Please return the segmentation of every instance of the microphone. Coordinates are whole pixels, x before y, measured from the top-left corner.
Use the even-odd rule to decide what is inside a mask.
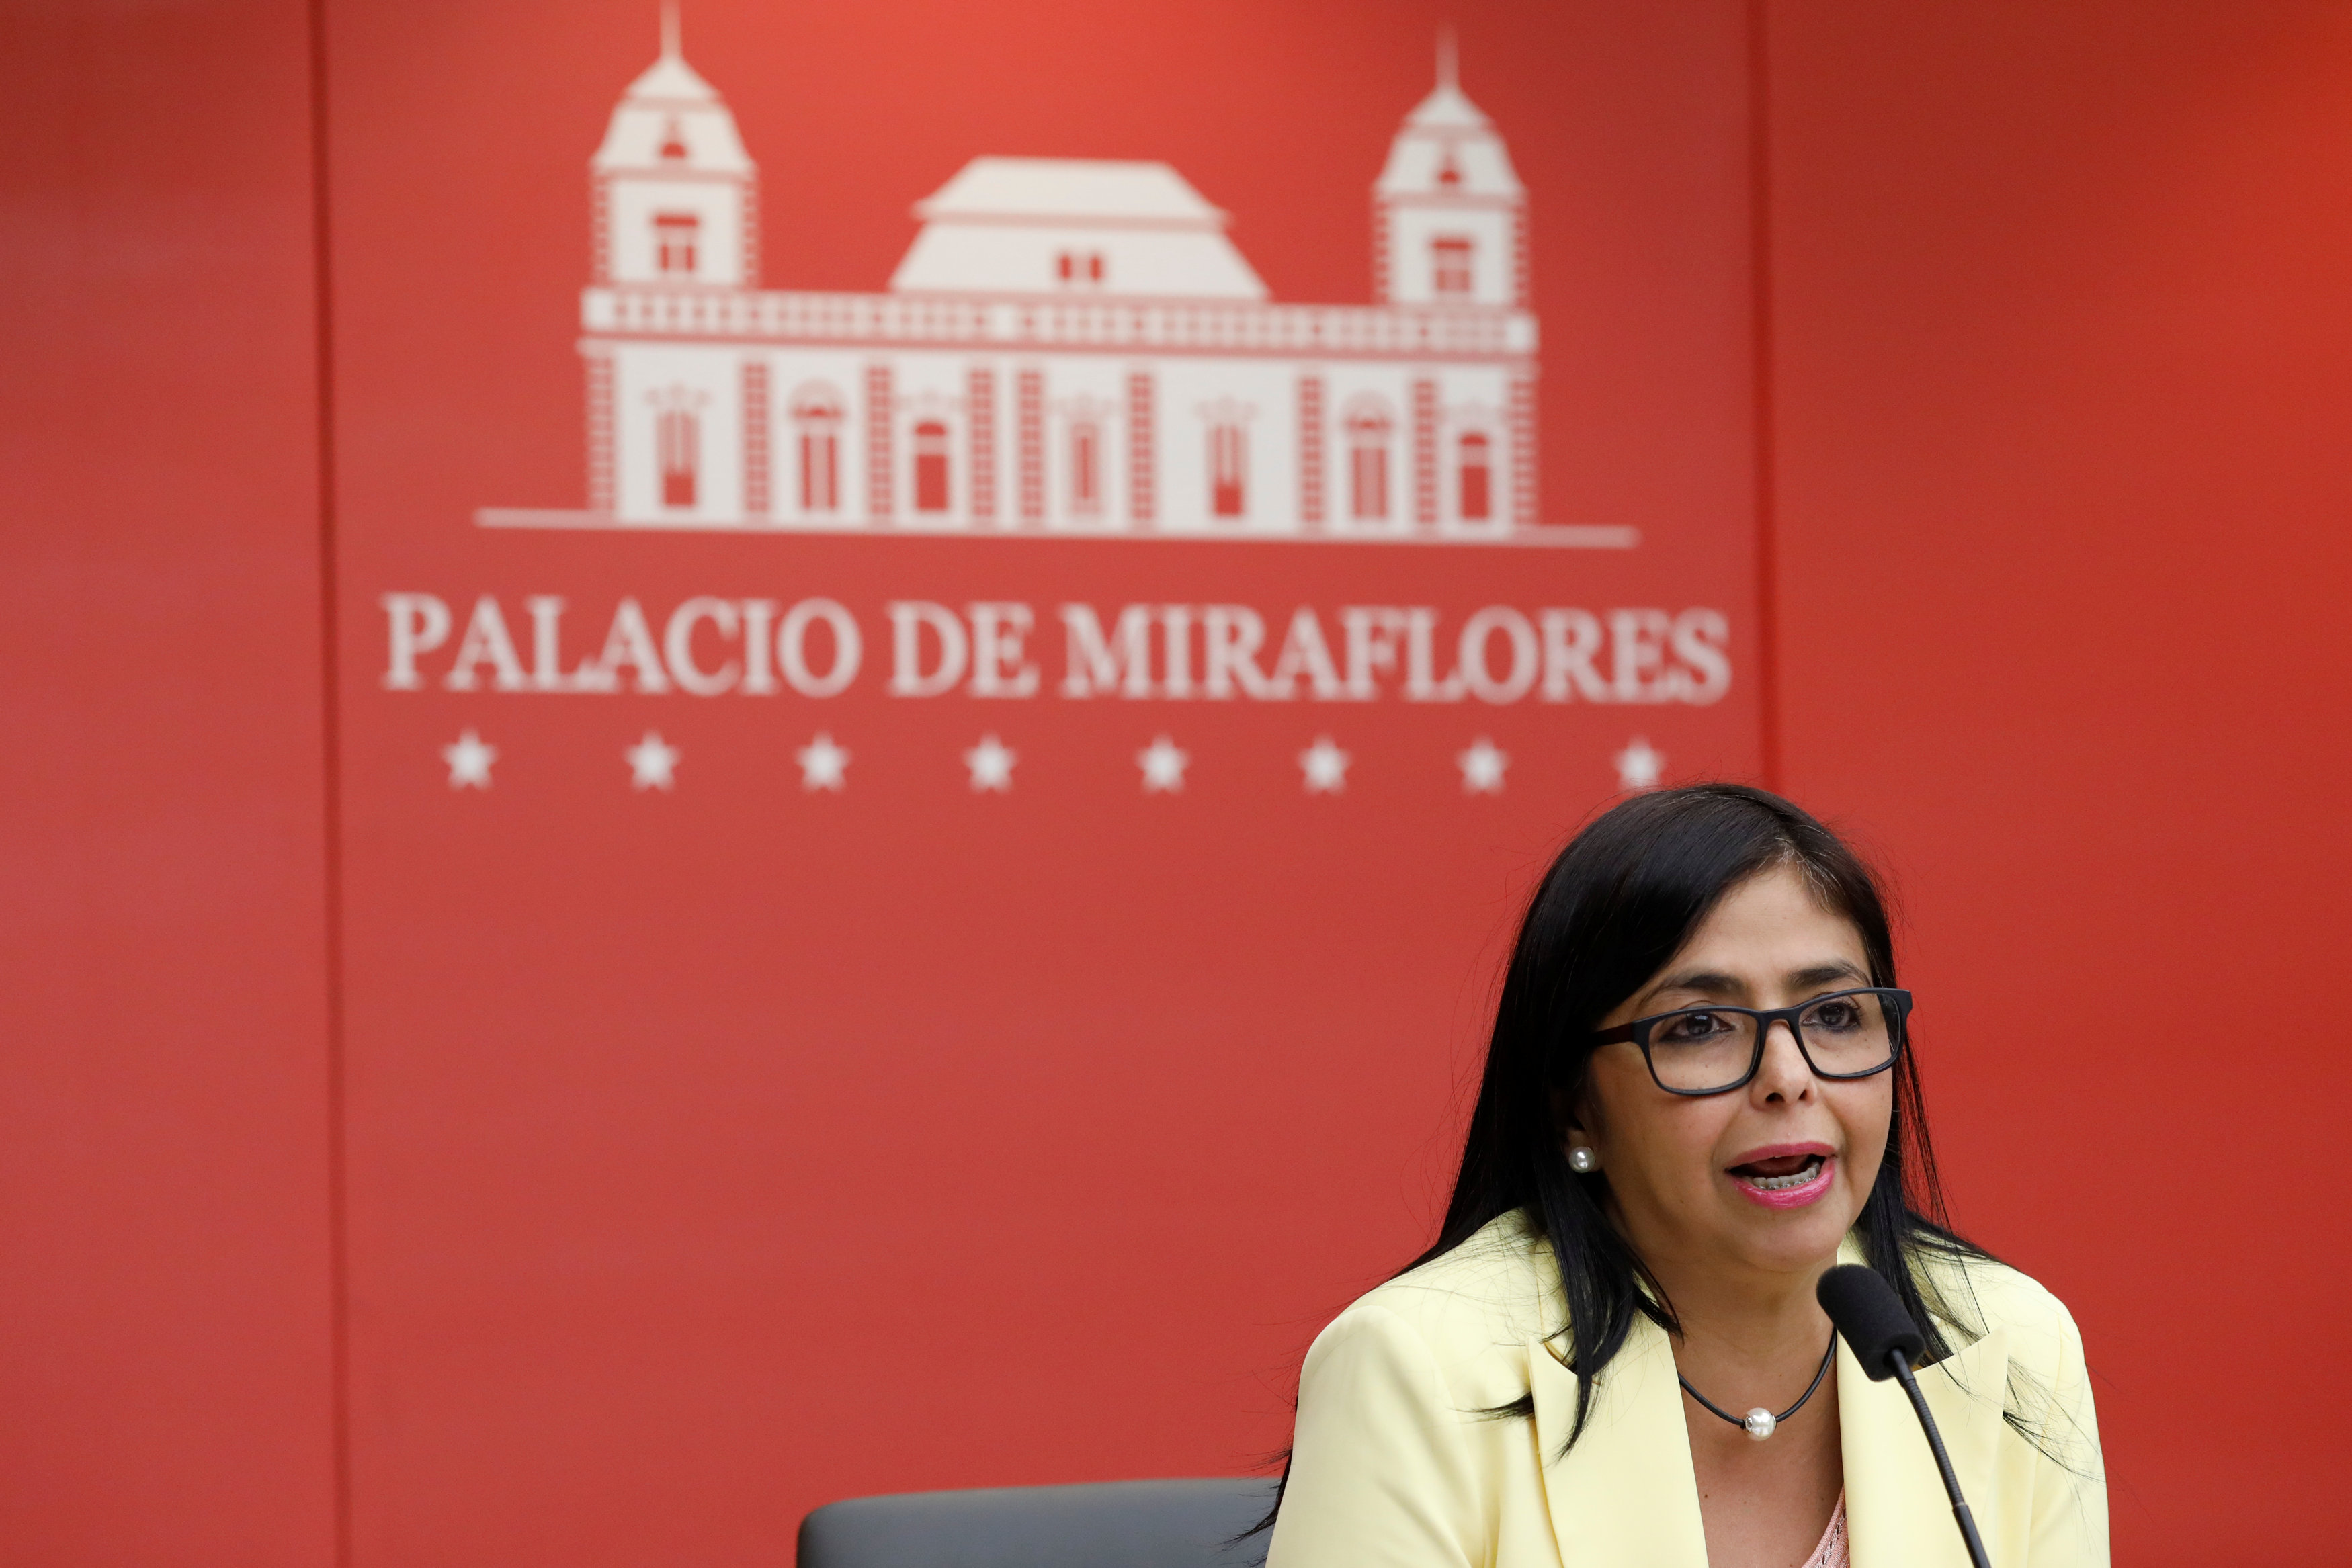
[[[1817,1283],[1817,1299],[1868,1376],[1874,1382],[1897,1377],[1922,1426],[1953,1508],[1953,1514],[1974,1568],[1991,1566],[1935,1422],[1916,1379],[1910,1361],[1924,1351],[1925,1339],[1890,1283],[1868,1267],[1848,1264],[1831,1268]]]

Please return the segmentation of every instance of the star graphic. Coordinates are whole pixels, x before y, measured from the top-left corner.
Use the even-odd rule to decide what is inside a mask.
[[[1644,737],[1637,737],[1613,760],[1619,773],[1621,789],[1627,791],[1647,790],[1658,787],[1666,760],[1665,756],[1653,748]]]
[[[657,731],[648,730],[636,745],[623,753],[633,771],[632,785],[637,790],[657,788],[666,791],[673,788],[675,769],[682,755],[679,749],[665,743]]]
[[[1509,761],[1508,754],[1496,747],[1488,737],[1481,736],[1465,750],[1457,754],[1455,759],[1463,776],[1463,788],[1465,793],[1501,793],[1504,788],[1504,775]]]
[[[983,736],[978,746],[961,754],[971,772],[970,785],[975,792],[990,791],[1009,792],[1012,786],[1012,770],[1017,759],[1017,753],[1004,746],[993,732]]]
[[[834,741],[829,733],[819,731],[808,746],[797,750],[795,756],[803,770],[803,790],[812,792],[820,789],[840,792],[845,789],[845,771],[852,754]]]
[[[1163,734],[1155,737],[1150,747],[1136,754],[1136,759],[1142,771],[1142,788],[1145,792],[1180,792],[1183,787],[1183,775],[1190,759],[1189,754],[1177,747],[1169,737]]]
[[[498,749],[484,743],[474,729],[467,728],[454,744],[442,748],[441,754],[449,768],[448,785],[454,789],[470,787],[487,790],[492,784],[490,769],[499,754]]]
[[[1350,754],[1339,748],[1328,736],[1318,736],[1311,747],[1297,755],[1304,775],[1303,784],[1307,792],[1338,793],[1344,789],[1346,771],[1351,760]]]

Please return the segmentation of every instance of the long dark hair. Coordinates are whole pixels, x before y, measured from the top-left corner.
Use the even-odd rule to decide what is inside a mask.
[[[1735,784],[1704,784],[1631,797],[1589,823],[1554,861],[1531,899],[1508,964],[1458,1176],[1436,1240],[1408,1270],[1454,1250],[1498,1217],[1523,1209],[1558,1260],[1566,1312],[1564,1356],[1580,1392],[1569,1445],[1583,1432],[1595,1381],[1625,1343],[1638,1313],[1679,1334],[1672,1304],[1601,1209],[1597,1180],[1570,1172],[1554,1108],[1558,1093],[1580,1084],[1601,1020],[1663,968],[1729,890],[1778,865],[1796,869],[1825,908],[1848,921],[1862,937],[1872,987],[1898,986],[1887,904],[1871,870],[1840,837],[1790,801],[1761,789]],[[1929,1140],[1915,1051],[1905,1050],[1895,1066],[1892,1118],[1884,1158],[1854,1229],[1870,1266],[1888,1281],[1924,1332],[1931,1360],[1950,1354],[1938,1325],[1953,1304],[1922,1296],[1932,1262],[1986,1257],[1949,1228]]]
[[[1625,1343],[1638,1314],[1679,1335],[1671,1303],[1601,1208],[1595,1178],[1571,1173],[1554,1104],[1580,1083],[1600,1021],[1663,968],[1727,893],[1755,875],[1783,864],[1798,870],[1824,907],[1851,922],[1863,939],[1872,987],[1898,986],[1887,903],[1871,869],[1839,836],[1793,803],[1759,788],[1715,782],[1635,795],[1586,824],[1554,861],[1532,896],[1507,966],[1458,1175],[1435,1242],[1401,1273],[1456,1249],[1496,1218],[1521,1210],[1546,1239],[1558,1264],[1568,1322],[1556,1350],[1577,1378],[1578,1407],[1565,1448],[1583,1435],[1596,1379]],[[1882,1165],[1854,1228],[1869,1265],[1891,1284],[1928,1342],[1925,1360],[1940,1360],[1953,1352],[1943,1325],[1982,1332],[1956,1264],[1991,1259],[1950,1228],[1933,1157],[1915,1051],[1906,1047],[1895,1065],[1892,1120]],[[1485,1414],[1501,1417],[1532,1416],[1532,1395]]]

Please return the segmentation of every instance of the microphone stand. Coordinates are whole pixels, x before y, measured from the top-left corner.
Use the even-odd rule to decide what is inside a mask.
[[[1906,1355],[1899,1347],[1887,1350],[1888,1359],[1922,1426],[1929,1444],[1973,1568],[1990,1568],[1990,1561],[1969,1507],[1965,1501],[1944,1444]]]

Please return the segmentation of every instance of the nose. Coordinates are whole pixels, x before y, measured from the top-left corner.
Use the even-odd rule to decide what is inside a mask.
[[[1751,1087],[1759,1099],[1766,1103],[1797,1101],[1811,1096],[1815,1078],[1800,1048],[1792,1021],[1774,1020],[1764,1039],[1764,1057]]]

